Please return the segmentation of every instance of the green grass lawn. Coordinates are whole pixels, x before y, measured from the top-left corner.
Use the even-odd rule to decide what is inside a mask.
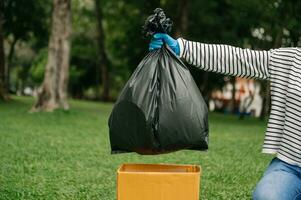
[[[72,100],[70,112],[58,111],[51,113],[27,113],[33,102],[33,98],[23,97],[14,97],[10,103],[0,103],[0,199],[89,199],[112,200],[116,199],[116,170],[121,163],[159,163],[192,164],[202,165],[203,174],[201,180],[201,199],[223,199],[227,200],[234,199],[250,199],[252,191],[272,157],[260,153],[263,140],[266,123],[252,118],[247,118],[242,121],[233,116],[226,116],[219,114],[211,113],[209,117],[210,125],[210,146],[208,152],[184,151],[157,156],[142,156],[134,153],[113,155],[110,154],[107,120],[113,104],[96,103]]]

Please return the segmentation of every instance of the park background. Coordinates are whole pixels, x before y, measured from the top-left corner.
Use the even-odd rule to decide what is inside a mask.
[[[201,199],[250,199],[252,191],[272,157],[260,153],[269,109],[269,85],[267,81],[241,79],[202,71],[190,66],[191,72],[205,99],[212,111],[209,116],[210,128],[210,148],[208,152],[181,151],[159,156],[142,156],[135,154],[110,155],[107,120],[115,100],[126,82],[139,63],[148,52],[149,38],[142,38],[141,27],[146,19],[156,7],[161,7],[174,22],[172,36],[207,43],[221,43],[246,48],[267,50],[282,47],[301,47],[301,2],[290,0],[214,0],[210,1],[200,0],[50,0],[1,0],[0,5],[0,170],[0,199],[115,199],[116,170],[121,163],[132,162],[155,163],[197,164],[202,166],[203,172],[201,187]],[[244,107],[248,102],[242,104],[242,99],[254,100],[255,91],[258,91],[260,108],[257,114]]]

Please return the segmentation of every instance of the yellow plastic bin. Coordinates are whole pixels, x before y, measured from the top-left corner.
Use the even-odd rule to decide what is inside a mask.
[[[199,194],[201,170],[200,166],[194,165],[181,165],[159,164],[122,164],[118,170],[117,175],[117,200],[199,200]]]

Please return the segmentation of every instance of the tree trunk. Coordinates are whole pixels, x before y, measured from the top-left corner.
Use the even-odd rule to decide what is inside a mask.
[[[235,102],[236,86],[236,77],[231,77],[231,78],[230,82],[231,80],[232,90],[232,95],[228,108],[230,113],[234,113],[235,109]]]
[[[181,36],[185,36],[186,33],[187,35],[188,27],[188,23],[189,5],[189,0],[180,0],[178,5],[178,14],[179,12],[177,23],[177,28],[175,32],[175,37],[177,38]]]
[[[262,85],[261,86],[263,102],[262,103],[262,109],[260,115],[260,120],[264,120],[265,119],[265,115],[266,117],[270,111],[270,82],[264,81]]]
[[[208,88],[209,84],[208,86],[209,82],[209,72],[203,71],[202,80],[199,86],[201,92],[204,98],[206,103],[209,104],[210,96],[212,91],[209,88],[208,90],[209,86]]]
[[[4,44],[4,39],[3,22],[3,16],[0,12],[0,100],[7,100],[8,98],[8,96],[5,84],[5,61]]]
[[[44,80],[38,92],[38,98],[35,104],[32,109],[33,112],[40,111],[52,111],[58,108],[62,108],[65,110],[69,110],[69,105],[67,101],[67,94],[69,74],[69,65],[70,45],[71,23],[71,0],[53,0],[52,26],[51,33],[48,46],[48,58],[47,62],[44,76]]]
[[[5,73],[5,80],[6,90],[9,91],[10,91],[10,70],[12,66],[12,62],[15,50],[15,47],[17,43],[18,39],[14,37],[12,43],[11,42],[9,52],[8,54],[6,66]]]
[[[97,27],[98,33],[97,37],[98,47],[98,59],[99,67],[101,71],[101,78],[103,89],[101,97],[103,101],[108,101],[110,98],[109,93],[110,89],[109,84],[109,73],[108,68],[109,62],[107,54],[105,50],[105,36],[103,26],[103,17],[102,4],[101,0],[95,0],[95,11],[97,19]]]

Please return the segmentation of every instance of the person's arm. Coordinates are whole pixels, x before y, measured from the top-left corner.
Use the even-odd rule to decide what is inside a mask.
[[[269,70],[270,51],[257,51],[248,49],[244,49],[227,45],[213,44],[207,44],[196,42],[186,40],[180,37],[177,41],[179,45],[179,56],[184,59],[190,64],[200,68],[206,71],[210,71],[224,74],[242,77],[264,79],[269,79],[270,75]]]

